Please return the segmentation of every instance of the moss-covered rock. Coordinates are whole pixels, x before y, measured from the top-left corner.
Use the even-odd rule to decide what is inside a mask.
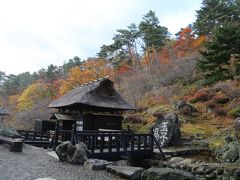
[[[240,143],[236,142],[232,142],[228,144],[227,144],[220,148],[215,150],[216,156],[217,154],[217,159],[221,162],[229,162],[227,163],[239,162],[240,158]]]

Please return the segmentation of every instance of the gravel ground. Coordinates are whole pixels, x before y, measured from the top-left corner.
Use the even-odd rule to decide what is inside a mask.
[[[46,154],[48,150],[31,146],[29,145],[24,145],[22,153],[18,153],[10,152],[8,148],[0,144],[0,180],[34,180],[38,178],[52,178],[58,180],[99,180],[120,179],[115,176],[104,171],[93,171],[86,169],[82,166],[78,165],[73,165],[65,163],[60,162],[54,158]]]

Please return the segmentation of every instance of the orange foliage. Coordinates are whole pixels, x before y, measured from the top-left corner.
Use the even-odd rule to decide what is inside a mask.
[[[10,105],[8,105],[11,110],[17,110],[18,99],[20,95],[12,95],[8,97],[8,104]]]
[[[199,48],[206,39],[207,38],[203,35],[194,40],[193,45],[195,48]]]
[[[201,36],[197,38],[195,38],[192,32],[192,29],[188,27],[184,28],[182,28],[180,32],[178,34],[178,38],[174,43],[170,45],[165,45],[160,52],[156,53],[156,49],[152,48],[151,49],[147,48],[144,54],[144,57],[141,63],[143,68],[144,67],[145,67],[157,60],[161,64],[171,64],[173,60],[177,59],[181,59],[197,51],[205,40],[205,36]],[[155,56],[158,55],[158,57]]]
[[[184,28],[178,33],[179,37],[177,41],[173,44],[174,52],[175,50],[176,57],[181,58],[187,55],[187,54],[192,52],[193,48],[194,37],[192,33],[192,30],[188,27],[186,28]]]
[[[89,60],[83,63],[81,67],[76,66],[76,67],[71,68],[68,74],[68,76],[65,80],[61,80],[61,85],[59,90],[59,94],[62,95],[66,93],[70,90],[84,83],[100,78],[106,76],[110,74],[111,67],[108,66],[107,61],[102,59],[97,59],[99,60]]]

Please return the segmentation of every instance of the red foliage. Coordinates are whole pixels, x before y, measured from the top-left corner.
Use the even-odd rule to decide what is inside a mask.
[[[212,89],[208,88],[204,88],[199,90],[194,94],[194,97],[195,101],[202,101],[202,102],[210,100],[214,95],[215,91]]]

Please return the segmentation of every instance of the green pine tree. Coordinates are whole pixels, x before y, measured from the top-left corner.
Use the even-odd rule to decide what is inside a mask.
[[[212,39],[204,44],[204,48],[205,50],[200,52],[203,58],[198,61],[198,65],[201,70],[205,76],[207,78],[213,80],[211,81],[216,81],[231,78],[233,78],[233,75],[229,69],[231,65],[232,67],[231,57],[237,58],[237,62],[235,62],[235,65],[238,66],[240,59],[238,58],[240,54],[240,26],[236,24],[230,23],[226,23],[221,27],[217,28],[213,33]],[[236,74],[239,74],[239,67],[236,67],[237,71]]]

